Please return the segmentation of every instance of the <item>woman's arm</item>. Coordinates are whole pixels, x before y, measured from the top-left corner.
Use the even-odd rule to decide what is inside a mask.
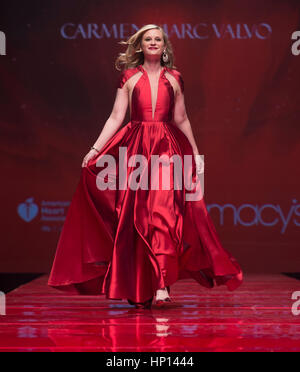
[[[109,140],[116,132],[122,124],[125,117],[128,105],[128,91],[127,84],[124,84],[123,88],[118,88],[115,101],[113,107],[112,111],[103,128],[98,138],[94,144],[92,149],[87,153],[82,162],[82,167],[86,167],[90,159],[94,158]]]
[[[122,124],[125,117],[128,105],[128,93],[127,84],[125,84],[123,88],[118,88],[115,101],[113,107],[112,111],[103,128],[98,138],[93,146],[98,150],[101,150],[102,148],[108,141],[117,131]]]
[[[179,89],[178,88],[175,101],[174,116],[174,124],[185,134],[189,141],[192,147],[194,155],[198,155],[199,153],[193,134],[190,122],[187,116],[184,99],[184,93]]]

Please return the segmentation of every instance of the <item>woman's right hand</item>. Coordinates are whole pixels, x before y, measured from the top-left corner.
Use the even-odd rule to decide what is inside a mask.
[[[84,158],[82,163],[82,167],[86,167],[89,161],[95,157],[98,153],[96,150],[92,149],[91,149]]]

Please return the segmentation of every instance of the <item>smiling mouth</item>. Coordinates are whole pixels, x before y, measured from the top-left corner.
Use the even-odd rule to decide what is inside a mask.
[[[157,49],[159,48],[153,47],[148,48],[151,49]]]

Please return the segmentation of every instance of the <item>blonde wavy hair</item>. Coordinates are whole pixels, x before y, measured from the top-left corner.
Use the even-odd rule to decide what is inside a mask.
[[[173,49],[168,37],[163,28],[157,25],[153,24],[148,24],[141,28],[126,41],[120,41],[119,44],[126,45],[128,46],[124,54],[120,52],[115,62],[115,68],[119,71],[125,69],[132,68],[136,67],[144,62],[144,55],[141,48],[141,44],[143,36],[147,31],[152,29],[156,29],[160,30],[163,36],[165,47],[166,52],[168,55],[168,62],[165,63],[161,56],[161,65],[174,69],[178,69],[174,64],[174,56]]]

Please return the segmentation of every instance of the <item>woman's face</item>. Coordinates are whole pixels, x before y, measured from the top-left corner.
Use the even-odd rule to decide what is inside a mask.
[[[152,58],[150,59],[157,57],[159,60],[164,50],[164,41],[163,36],[161,31],[157,29],[151,29],[144,33],[142,40],[141,48],[143,51],[145,57]]]

